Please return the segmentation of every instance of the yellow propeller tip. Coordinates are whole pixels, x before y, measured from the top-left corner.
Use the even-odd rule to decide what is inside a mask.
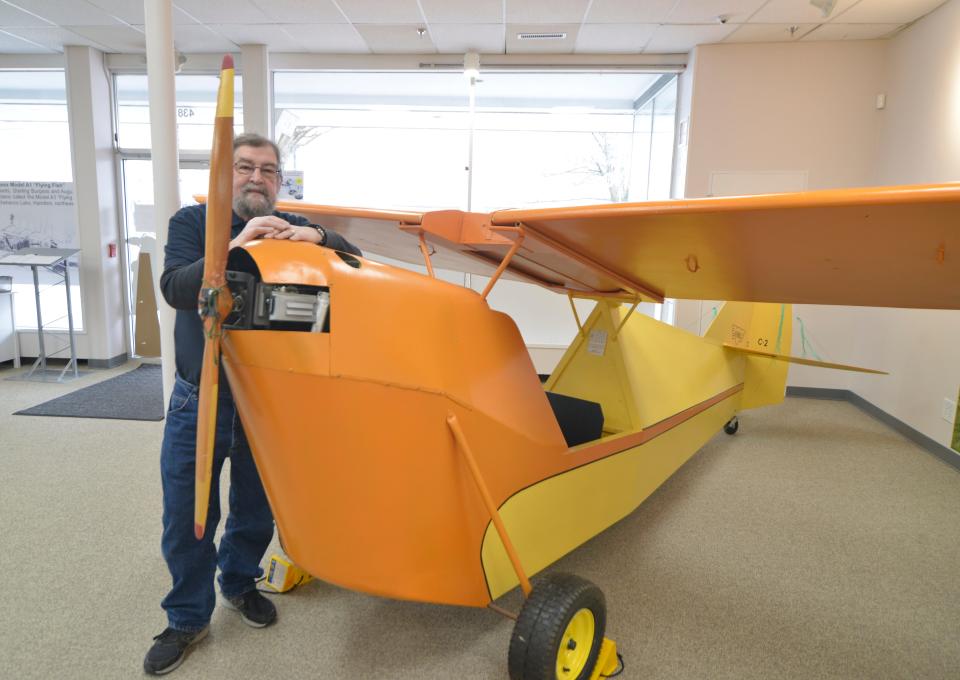
[[[197,540],[201,540],[205,534],[204,526],[198,523],[195,523],[194,533]]]
[[[232,55],[227,54],[223,58],[221,68],[221,70],[232,69],[234,68],[234,61]]]

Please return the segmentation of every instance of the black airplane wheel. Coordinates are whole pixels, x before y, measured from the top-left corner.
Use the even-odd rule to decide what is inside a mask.
[[[733,416],[724,426],[724,430],[726,434],[731,435],[736,434],[739,428],[739,421],[737,416]]]
[[[591,582],[571,574],[551,574],[538,580],[521,610],[511,638],[508,657],[508,669],[511,680],[587,680],[593,672],[604,637],[606,617],[605,599],[601,590]]]

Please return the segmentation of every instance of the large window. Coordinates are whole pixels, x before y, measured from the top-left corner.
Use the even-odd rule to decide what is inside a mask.
[[[285,169],[304,172],[304,199],[311,202],[416,209],[456,208],[483,211],[506,207],[594,203],[668,197],[672,160],[672,96],[675,100],[675,80],[654,74],[616,73],[490,73],[476,83],[472,107],[470,84],[459,72],[397,73],[277,72],[274,80],[277,139],[286,154]],[[652,97],[651,86],[663,94]]]
[[[275,136],[285,152],[285,169],[303,172],[305,201],[317,203],[417,210],[464,209],[482,212],[505,208],[669,199],[673,152],[673,127],[676,78],[659,74],[612,72],[527,72],[505,71],[485,73],[473,84],[459,72],[405,73],[279,72],[274,74]],[[577,331],[566,298],[521,283],[501,282],[490,297],[491,305],[514,316],[528,345],[564,346]],[[463,277],[464,283],[479,289],[486,282],[480,277]],[[537,311],[535,324],[529,310]]]
[[[219,75],[177,74],[175,81],[175,88],[178,144],[180,151],[209,151],[212,143]],[[146,75],[123,74],[115,76],[117,118],[117,139],[120,149],[147,149],[151,148],[149,104]],[[243,131],[242,105],[242,77],[238,75],[235,79],[235,105],[234,120],[236,134]]]
[[[0,176],[0,253],[35,247],[79,249],[79,235],[72,193],[72,170],[64,72],[60,70],[30,71],[0,71]],[[64,267],[51,269],[39,268],[39,290],[42,322],[46,330],[67,329],[67,302],[63,280]],[[0,266],[0,275],[13,277],[16,327],[26,330],[37,328],[37,314],[32,270],[25,266]],[[81,330],[83,326],[79,276],[79,256],[68,260],[74,328]],[[51,347],[47,353],[52,356],[63,348]]]

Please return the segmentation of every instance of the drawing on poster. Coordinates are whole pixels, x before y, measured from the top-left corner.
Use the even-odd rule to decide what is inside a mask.
[[[288,199],[293,200],[303,200],[304,196],[304,175],[303,171],[291,170],[284,172],[278,196],[280,200]]]
[[[72,183],[31,181],[27,182],[0,182],[0,254],[31,248],[79,248]],[[4,274],[13,275],[15,282],[25,283],[21,280],[30,273],[19,268],[3,267]],[[62,263],[49,268],[56,274],[62,274],[65,268]],[[77,256],[67,260],[72,269],[79,265]]]

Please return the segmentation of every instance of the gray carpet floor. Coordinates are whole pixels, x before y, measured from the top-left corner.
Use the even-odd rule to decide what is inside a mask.
[[[718,435],[636,512],[560,561],[553,569],[578,573],[603,587],[609,606],[608,634],[617,641],[628,663],[623,678],[697,678],[742,680],[783,678],[960,679],[960,646],[955,635],[960,618],[960,474],[847,403],[790,398],[781,405],[742,414],[738,436]],[[165,622],[159,603],[170,582],[159,552],[160,494],[158,456],[163,423],[85,419],[12,417],[10,413],[59,396],[78,387],[2,380],[14,371],[0,368],[0,569],[6,580],[0,595],[0,678],[142,678],[142,656]],[[234,612],[217,608],[209,636],[171,677],[181,679],[504,679],[511,623],[489,611],[381,600],[315,581],[275,599],[281,616],[277,625],[260,631],[244,626]],[[79,382],[89,385],[129,370],[130,366],[85,375]],[[520,601],[514,592],[500,603],[515,609]]]
[[[144,364],[121,374],[85,387],[81,387],[63,395],[29,408],[17,411],[13,415],[74,417],[108,419],[145,420],[159,421],[163,419],[165,411],[163,404],[161,366]]]

